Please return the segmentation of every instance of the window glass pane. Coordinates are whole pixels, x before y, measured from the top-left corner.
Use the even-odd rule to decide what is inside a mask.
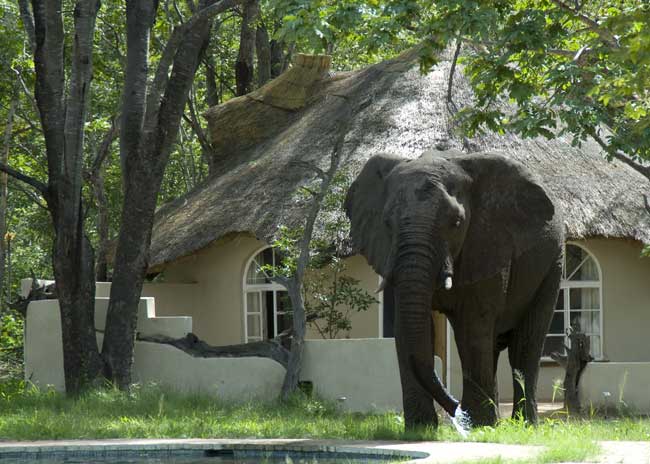
[[[250,337],[261,337],[261,332],[260,317],[257,315],[247,315],[247,335],[250,339]]]
[[[542,355],[548,357],[553,352],[558,352],[561,354],[565,354],[564,344],[565,336],[556,336],[550,335],[546,337]]]
[[[598,288],[570,288],[570,309],[600,309],[600,296]]]
[[[571,245],[566,245],[566,278],[572,281],[598,281],[599,279],[597,267],[595,262],[585,250],[577,246]]]
[[[563,289],[561,289],[558,295],[558,298],[556,302],[556,306],[555,308],[556,310],[560,310],[564,309],[564,294],[565,290]]]
[[[272,248],[268,248],[257,254],[250,264],[247,274],[246,283],[252,285],[270,283],[270,280],[261,269],[265,265],[273,265],[273,252]]]
[[[598,359],[602,357],[601,346],[601,337],[597,335],[594,335],[589,337],[590,341],[590,350],[591,354],[594,358]]]
[[[261,308],[260,307],[260,292],[246,292],[247,304],[247,313],[259,313]]]
[[[549,330],[549,334],[555,334],[564,335],[565,331],[564,322],[564,312],[560,311],[556,311],[553,316]]]
[[[567,278],[573,274],[584,258],[583,255],[583,250],[579,247],[571,245],[566,245],[565,254],[565,278]]]
[[[600,311],[570,311],[570,323],[572,327],[576,327],[576,324],[579,325],[579,329],[582,333],[589,334],[600,334]]]

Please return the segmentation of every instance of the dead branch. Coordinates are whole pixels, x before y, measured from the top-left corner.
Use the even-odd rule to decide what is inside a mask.
[[[201,340],[194,333],[188,333],[185,337],[176,339],[161,335],[157,335],[145,336],[138,334],[137,339],[139,341],[150,342],[171,345],[181,350],[194,357],[205,358],[211,358],[226,357],[230,358],[245,357],[259,357],[272,359],[286,368],[288,364],[289,354],[288,350],[282,346],[282,337],[284,333],[277,338],[269,340],[243,344],[223,346],[213,346]]]
[[[55,284],[39,286],[38,282],[33,271],[31,271],[32,285],[30,292],[27,297],[18,296],[18,299],[12,302],[8,302],[7,305],[10,309],[19,313],[25,319],[27,312],[27,308],[32,301],[51,299],[57,299]]]

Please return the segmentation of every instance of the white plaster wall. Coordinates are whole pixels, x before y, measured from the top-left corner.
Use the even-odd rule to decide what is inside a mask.
[[[345,409],[362,412],[375,411],[402,411],[402,394],[394,338],[370,339],[321,340],[305,340],[305,347],[303,367],[301,371],[301,380],[311,381],[317,394],[324,398],[340,402]],[[436,357],[435,369],[439,374],[443,368],[440,358]]]
[[[200,392],[217,395],[221,399],[243,401],[254,399],[268,401],[276,399],[280,392],[285,373],[284,367],[273,360],[255,357],[233,358],[195,358],[172,346],[138,341],[136,345],[133,372],[135,381],[143,383],[154,382],[185,392]]]
[[[583,375],[580,392],[583,406],[588,407],[592,405],[598,407],[607,406],[612,407],[627,406],[638,412],[650,413],[650,362],[610,362],[608,363],[592,363],[587,366]]]
[[[216,359],[194,358],[171,346],[144,342],[136,342],[134,361],[134,380],[141,382],[155,381],[182,391],[202,391],[216,394],[227,399],[237,398],[244,399],[260,398],[270,400],[278,396],[284,375],[284,368],[274,361],[261,358],[222,358]],[[63,391],[65,387],[59,306],[57,300],[42,300],[29,303],[25,328],[25,378],[40,387],[50,386],[59,391]],[[138,332],[144,335],[162,334],[177,338],[192,330],[192,320],[188,317],[155,317],[154,298],[141,298]],[[103,329],[108,305],[108,298],[96,298],[95,321],[97,329]],[[101,334],[98,334],[98,346],[102,340]]]
[[[316,393],[333,401],[345,397],[341,404],[343,408],[353,411],[374,411],[401,410],[401,390],[394,339],[370,339],[320,340],[306,340],[301,380],[313,382]],[[268,359],[251,357],[243,358],[195,358],[171,346],[137,341],[135,349],[134,380],[144,383],[155,382],[183,391],[200,391],[214,394],[225,399],[248,399],[273,400],[279,395],[285,370],[280,364]],[[55,299],[31,302],[27,313],[25,349],[26,378],[41,387],[49,385],[58,390],[64,390],[63,359],[58,303]],[[165,330],[174,336],[181,336],[189,328],[187,318],[163,318],[167,325]],[[108,300],[100,297],[97,302],[97,327],[103,327]],[[142,298],[141,314],[153,314],[153,299]],[[149,333],[146,323],[147,317],[141,317],[138,329],[144,333]],[[441,373],[442,365],[437,357],[436,370]]]

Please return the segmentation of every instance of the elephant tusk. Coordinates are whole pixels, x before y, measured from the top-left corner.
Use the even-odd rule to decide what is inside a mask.
[[[445,278],[444,286],[446,290],[450,290],[451,289],[453,284],[452,282],[452,278],[453,277],[449,276]]]
[[[379,286],[375,292],[377,294],[383,292],[388,282],[388,280],[387,278],[383,278]]]

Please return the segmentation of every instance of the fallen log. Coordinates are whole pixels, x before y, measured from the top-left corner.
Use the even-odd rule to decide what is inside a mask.
[[[189,333],[184,337],[177,339],[161,335],[151,335],[145,336],[138,334],[137,339],[139,341],[158,343],[170,345],[179,349],[194,357],[207,358],[230,357],[228,358],[243,357],[259,357],[272,359],[286,368],[288,364],[289,352],[282,344],[280,337],[268,340],[235,345],[219,346],[213,346],[201,340],[194,333]]]

